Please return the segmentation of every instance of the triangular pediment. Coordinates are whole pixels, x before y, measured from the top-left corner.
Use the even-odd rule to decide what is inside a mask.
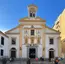
[[[46,33],[56,33],[60,34],[60,32],[55,30],[52,28],[50,28],[46,26]]]
[[[18,26],[16,27],[11,29],[5,32],[6,34],[11,33],[15,33],[13,34],[18,33],[19,33],[19,29]]]

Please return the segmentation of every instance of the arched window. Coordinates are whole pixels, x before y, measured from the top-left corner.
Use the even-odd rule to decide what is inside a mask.
[[[30,17],[34,16],[32,15],[34,14],[30,13]]]
[[[33,13],[33,17],[35,17],[35,13]]]
[[[30,13],[30,17],[35,17],[35,13],[31,12]]]

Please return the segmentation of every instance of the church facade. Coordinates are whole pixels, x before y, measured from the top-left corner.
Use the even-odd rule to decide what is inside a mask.
[[[23,18],[19,20],[19,25],[16,27],[4,33],[8,36],[8,41],[7,39],[8,45],[7,44],[8,49],[7,47],[8,50],[6,50],[8,57],[23,58],[34,58],[38,57],[38,58],[42,57],[49,58],[61,57],[61,48],[60,37],[60,33],[57,31],[53,29],[46,26],[46,21],[41,18],[37,16],[37,8],[38,10],[37,6],[33,5],[29,5],[28,8],[28,17]]]

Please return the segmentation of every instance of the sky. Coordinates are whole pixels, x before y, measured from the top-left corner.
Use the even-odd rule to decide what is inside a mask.
[[[46,20],[46,24],[47,26],[52,28],[54,24],[54,23],[60,14],[61,14],[65,7],[65,0],[0,0],[0,30],[4,32],[5,31],[9,30],[17,26],[19,23],[18,21],[22,18],[29,16],[28,15],[28,11],[27,6],[31,4],[33,4],[37,6],[38,8],[37,12],[37,16],[41,17],[42,19]]]

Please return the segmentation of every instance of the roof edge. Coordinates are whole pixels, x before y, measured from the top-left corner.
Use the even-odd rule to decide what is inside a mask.
[[[27,17],[21,18],[19,21],[19,22],[24,21],[28,21],[24,19],[29,19],[28,15]],[[37,16],[36,18],[35,16],[35,19],[38,18],[43,21],[46,22],[46,20],[41,18],[42,17]],[[33,21],[35,21],[34,19]]]
[[[0,33],[7,37],[8,38],[9,38],[6,34],[1,31],[0,32]]]
[[[58,31],[54,29],[47,26],[46,27],[60,34],[61,32]]]
[[[4,33],[6,34],[15,29],[19,27],[21,25],[16,26],[16,27],[9,30]]]

